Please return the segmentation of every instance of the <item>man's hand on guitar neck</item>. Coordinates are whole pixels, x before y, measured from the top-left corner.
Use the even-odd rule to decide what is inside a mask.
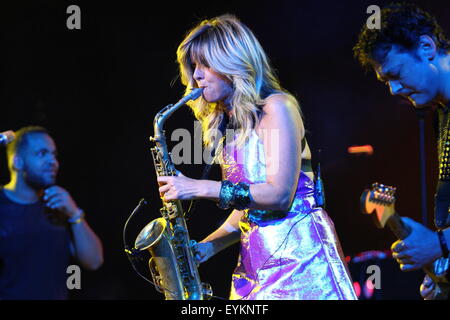
[[[421,224],[407,217],[402,217],[403,222],[411,228],[411,234],[406,239],[397,241],[392,244],[391,249],[393,253],[393,257],[400,265],[400,269],[403,271],[411,271],[420,269],[438,259],[442,254],[437,233],[427,228]]]

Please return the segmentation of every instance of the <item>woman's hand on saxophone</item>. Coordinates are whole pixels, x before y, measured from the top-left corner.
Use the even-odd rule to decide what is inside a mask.
[[[181,172],[177,171],[178,175],[176,176],[161,176],[156,179],[160,185],[159,190],[160,194],[164,201],[179,200],[188,200],[200,198],[208,198],[213,194],[217,199],[220,191],[220,182],[208,180],[199,180],[186,177]]]
[[[216,253],[215,250],[213,242],[200,242],[195,245],[193,249],[194,251],[194,256],[197,261],[197,262],[202,263],[206,261],[210,258]]]
[[[160,186],[159,189],[160,195],[164,201],[177,200],[190,200],[196,198],[200,191],[199,189],[198,180],[192,179],[185,176],[179,171],[177,176],[161,176],[157,178],[157,180]]]

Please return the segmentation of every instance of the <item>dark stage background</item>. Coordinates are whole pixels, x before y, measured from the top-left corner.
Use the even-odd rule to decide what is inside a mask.
[[[59,148],[61,167],[58,183],[69,190],[78,203],[87,213],[88,222],[102,239],[105,250],[105,264],[96,272],[83,271],[82,290],[71,294],[73,299],[162,299],[161,295],[136,275],[123,251],[122,230],[124,222],[141,197],[146,197],[151,203],[150,208],[134,221],[128,237],[130,243],[146,223],[159,216],[160,205],[148,138],[152,133],[152,121],[155,114],[162,107],[179,99],[183,93],[175,60],[175,51],[186,32],[200,20],[225,13],[234,13],[253,30],[270,57],[284,86],[299,99],[304,115],[308,140],[313,152],[315,166],[319,149],[327,200],[327,209],[334,222],[346,256],[353,256],[366,250],[387,250],[395,239],[387,230],[377,230],[370,219],[360,213],[359,198],[362,190],[372,182],[378,181],[398,187],[397,209],[402,214],[420,221],[419,131],[416,113],[408,103],[389,94],[388,89],[376,81],[374,74],[365,74],[351,54],[360,26],[367,20],[366,8],[373,4],[383,6],[387,1],[228,1],[224,2],[200,1],[177,4],[166,2],[144,5],[140,2],[90,2],[32,1],[27,2],[2,3],[0,10],[1,56],[0,132],[36,123],[50,130]],[[200,270],[203,280],[212,284],[217,296],[228,297],[231,274],[237,260],[238,246],[233,246],[201,266]],[[200,240],[222,223],[229,212],[220,212],[212,202],[200,202],[189,221],[191,237]],[[436,156],[432,113],[427,113],[426,124],[428,225],[432,228],[432,200],[436,174]],[[444,29],[450,31],[450,8],[446,1],[416,1],[435,14]],[[186,107],[174,115],[165,126],[168,133],[177,128],[186,128],[192,132],[194,117]],[[67,30],[66,25],[66,7],[77,3],[81,9],[81,30]],[[371,144],[375,152],[373,156],[352,156],[347,153],[347,146]],[[179,169],[187,176],[200,178],[203,165],[180,165]],[[0,150],[0,184],[8,181],[4,150]],[[219,179],[217,169],[211,178]]]

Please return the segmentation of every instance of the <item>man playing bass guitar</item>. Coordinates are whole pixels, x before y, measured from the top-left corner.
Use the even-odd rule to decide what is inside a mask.
[[[448,244],[450,244],[450,221],[449,217],[450,193],[450,137],[448,133],[449,125],[450,89],[450,42],[445,36],[441,28],[430,14],[411,4],[392,4],[381,10],[381,29],[369,29],[366,25],[362,28],[358,41],[354,49],[354,54],[363,67],[374,70],[378,79],[389,86],[391,94],[403,96],[409,100],[416,109],[435,105],[440,118],[440,134],[438,146],[439,162],[439,180],[436,194],[435,223],[438,231],[434,232],[423,225],[408,218],[403,218],[403,222],[411,228],[411,234],[403,240],[396,241],[392,246],[393,256],[398,262],[402,271],[410,271],[420,269],[441,257],[448,257]],[[433,295],[434,284],[427,275],[420,289],[422,297],[429,299]]]

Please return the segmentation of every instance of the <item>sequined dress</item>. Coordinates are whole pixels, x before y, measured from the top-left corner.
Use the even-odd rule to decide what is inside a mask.
[[[237,266],[232,276],[230,299],[261,300],[318,300],[329,299],[336,300],[356,298],[341,248],[332,221],[323,209],[315,206],[314,193],[314,182],[301,171],[295,197],[289,212],[246,210],[239,224],[241,231],[240,252]],[[222,177],[235,183],[244,182],[252,184],[265,182],[266,178],[265,158],[263,144],[254,130],[245,145],[241,148],[226,145],[223,150]]]

